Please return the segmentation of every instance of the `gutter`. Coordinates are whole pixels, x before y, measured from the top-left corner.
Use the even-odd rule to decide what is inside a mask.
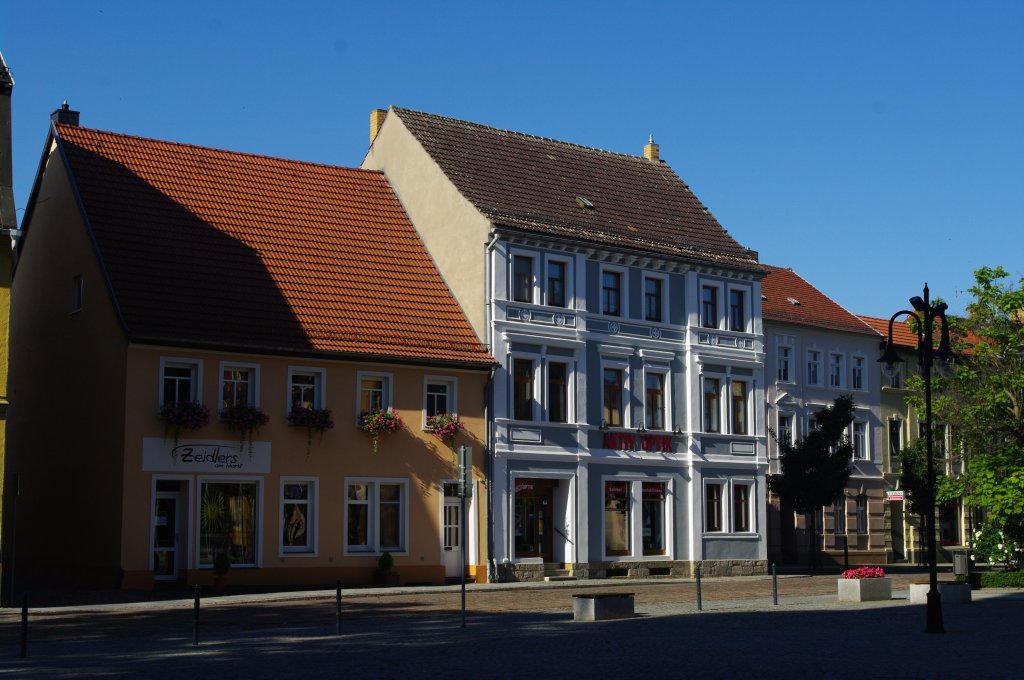
[[[497,571],[494,555],[493,481],[494,465],[493,453],[494,445],[493,421],[491,416],[493,395],[492,388],[496,366],[492,365],[485,385],[484,404],[485,438],[484,445],[485,467],[485,488],[487,547],[487,579],[490,584],[496,581]],[[484,245],[484,285],[485,303],[484,348],[488,353],[492,353],[492,301],[491,262],[494,246],[498,239],[498,234],[492,231],[490,238]]]

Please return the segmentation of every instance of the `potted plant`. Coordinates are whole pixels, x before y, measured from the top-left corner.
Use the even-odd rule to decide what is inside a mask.
[[[318,409],[299,406],[293,406],[289,412],[287,419],[290,425],[307,428],[307,449],[306,453],[308,458],[311,447],[312,435],[314,431],[318,432],[322,442],[323,432],[334,427],[331,411],[327,409]]]
[[[159,418],[163,420],[166,428],[172,435],[175,448],[178,444],[181,432],[186,431],[194,431],[206,426],[210,419],[210,413],[207,406],[197,401],[180,401],[172,404],[167,402],[161,406],[158,413]]]
[[[219,591],[224,589],[226,582],[226,576],[231,566],[231,555],[226,551],[219,551],[214,557],[213,563],[214,577],[214,588]]]
[[[380,555],[377,562],[377,566],[374,571],[373,583],[381,585],[395,586],[400,584],[398,573],[393,573],[394,559],[390,552],[386,551]]]
[[[884,568],[878,567],[871,567],[865,566],[844,571],[838,581],[838,598],[840,602],[855,602],[891,599],[891,579],[885,576]]]
[[[426,429],[431,432],[434,436],[442,440],[451,450],[454,462],[456,461],[455,450],[455,439],[465,426],[459,419],[458,415],[454,413],[442,413],[429,417],[426,422]]]
[[[253,434],[269,421],[269,416],[257,407],[246,405],[240,406],[228,406],[220,411],[220,418],[230,429],[239,433],[240,439],[240,448],[245,448],[251,457],[252,449]]]
[[[395,432],[403,428],[403,422],[397,411],[390,408],[373,410],[361,414],[358,427],[370,435],[373,443],[373,451],[376,452],[378,448],[378,439],[381,434]]]

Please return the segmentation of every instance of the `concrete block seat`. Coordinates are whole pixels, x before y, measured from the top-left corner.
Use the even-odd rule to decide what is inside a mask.
[[[598,593],[596,594],[579,594],[573,596],[574,621],[595,621],[634,617],[634,593]]]

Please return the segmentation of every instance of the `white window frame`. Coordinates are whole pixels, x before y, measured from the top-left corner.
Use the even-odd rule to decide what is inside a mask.
[[[751,332],[752,309],[751,311],[752,290],[749,286],[733,285],[727,285],[724,302],[725,308],[725,329],[734,332],[740,332],[744,333]],[[731,327],[732,310],[731,299],[731,295],[733,291],[739,291],[743,296],[743,319],[742,328],[734,331]]]
[[[777,413],[776,424],[776,433],[780,439],[787,444],[792,445],[795,443],[796,431],[796,420],[795,413],[790,411],[780,411]],[[782,418],[789,418],[790,423],[788,440],[782,436],[783,432],[781,421]]]
[[[217,476],[199,475],[196,481],[194,526],[195,546],[194,544],[196,564],[198,569],[212,569],[213,563],[200,563],[202,533],[201,529],[203,488],[204,483],[255,483],[257,488],[256,492],[257,504],[254,514],[256,521],[254,533],[255,547],[254,545],[255,563],[232,564],[232,568],[258,568],[262,566],[263,543],[265,504],[264,491],[265,484],[262,476]]]
[[[450,376],[426,375],[423,382],[423,390],[422,427],[426,430],[426,422],[430,416],[428,412],[429,387],[432,385],[444,385],[447,390],[448,409],[447,413],[458,414],[458,405],[457,401],[458,393],[458,378]]]
[[[289,366],[287,383],[285,387],[285,393],[286,413],[291,411],[292,405],[292,401],[291,394],[293,377],[297,375],[313,375],[317,377],[314,383],[314,408],[319,409],[325,408],[326,398],[326,369],[322,368],[301,366]]]
[[[246,362],[226,361],[221,361],[219,365],[219,370],[218,393],[217,400],[218,410],[225,408],[223,401],[225,383],[225,379],[224,375],[226,370],[237,368],[249,370],[251,378],[249,385],[249,398],[246,405],[258,408],[260,405],[260,368],[259,364]]]
[[[673,480],[670,476],[641,477],[633,475],[610,475],[601,477],[601,508],[600,547],[602,559],[609,562],[635,561],[639,559],[646,561],[673,560],[673,538],[674,534],[673,513],[671,509],[671,500],[673,492]],[[610,555],[606,552],[607,548],[606,540],[605,489],[608,482],[627,484],[628,489],[629,513],[629,555]],[[660,483],[665,485],[665,495],[662,505],[665,540],[664,554],[644,554],[643,543],[643,483]]]
[[[280,557],[318,557],[319,515],[319,478],[302,476],[282,476],[279,483],[278,544]],[[284,507],[286,503],[296,503],[285,499],[285,486],[292,484],[307,484],[309,489],[309,497],[306,501],[307,509],[307,524],[308,548],[288,546],[284,546],[283,525]]]
[[[726,315],[727,300],[725,298],[725,285],[721,282],[706,280],[701,280],[698,285],[698,320],[697,327],[710,330],[720,330],[725,328],[724,322]],[[705,288],[712,288],[716,290],[716,307],[715,311],[716,315],[715,324],[711,326],[704,326],[703,293]]]
[[[192,371],[190,394],[190,401],[205,403],[202,399],[203,369],[203,360],[194,358],[170,357],[160,357],[160,369],[158,385],[158,405],[164,406],[164,389],[165,368],[170,367],[190,367]]]
[[[644,272],[642,278],[641,298],[642,316],[642,321],[649,323],[655,323],[666,324],[670,323],[669,312],[671,308],[669,302],[669,278],[667,274],[656,273],[652,272]],[[651,320],[647,318],[646,289],[646,284],[647,280],[659,280],[661,284],[660,320]]]
[[[552,356],[545,356],[543,363],[542,408],[544,421],[550,423],[558,425],[563,424],[572,424],[576,423],[574,390],[575,380],[575,361],[574,357]],[[551,410],[550,399],[550,363],[564,364],[566,368],[566,422],[552,421],[550,417]]]
[[[629,271],[626,267],[610,265],[601,265],[598,280],[598,295],[597,306],[600,314],[610,318],[621,319],[625,319],[629,318]],[[618,274],[620,282],[619,295],[619,315],[605,313],[603,302],[603,292],[604,288],[603,283],[605,272],[610,272]]]
[[[643,416],[642,427],[647,428],[647,415],[648,411],[647,394],[647,380],[648,374],[654,374],[661,375],[663,379],[662,383],[663,427],[658,430],[650,430],[656,432],[670,432],[672,427],[671,392],[672,392],[671,383],[672,372],[668,365],[644,363],[642,373],[642,389],[641,400],[643,407]]]
[[[708,434],[727,434],[731,426],[728,402],[729,376],[725,374],[715,373],[702,373],[700,383],[700,411],[701,415],[700,426],[700,432]],[[706,429],[706,418],[705,381],[709,379],[718,380],[718,431],[713,431]]]
[[[536,422],[540,421],[541,398],[538,394],[538,390],[544,389],[539,378],[545,377],[541,374],[541,356],[525,353],[509,353],[508,371],[509,383],[508,396],[509,402],[508,415],[509,419],[521,422]],[[529,420],[518,418],[515,411],[516,401],[515,364],[516,360],[526,360],[531,362],[531,371],[532,375],[531,386],[531,416]]]
[[[379,555],[386,551],[396,555],[407,555],[409,550],[409,507],[410,503],[409,492],[410,485],[408,478],[360,477],[346,477],[343,481],[343,514],[342,539],[344,555]],[[380,485],[397,485],[401,487],[400,533],[402,542],[402,546],[381,546],[380,541]],[[366,547],[351,547],[348,543],[348,526],[349,508],[352,503],[348,498],[348,485],[355,484],[368,484],[370,488],[370,497],[367,502],[368,507],[367,518],[368,523],[367,532],[371,544]]]
[[[573,260],[568,257],[553,255],[545,255],[544,262],[543,278],[541,285],[541,290],[542,304],[549,306],[554,306],[560,309],[567,309],[574,308],[573,265]],[[548,282],[548,264],[554,262],[563,264],[565,268],[565,278],[564,285],[565,303],[564,307],[553,305],[549,299]]]
[[[728,511],[729,497],[728,490],[728,481],[725,477],[703,478],[703,492],[701,500],[703,525],[702,523],[703,534],[714,536],[727,534],[729,526]],[[708,486],[719,486],[719,520],[720,528],[716,530],[709,529],[708,520]]]
[[[822,350],[814,348],[808,348],[805,353],[805,359],[804,368],[806,384],[810,386],[823,386],[823,361]],[[812,364],[815,366],[816,380],[811,381],[810,369]],[[811,360],[812,355],[816,355],[816,362]]]
[[[838,352],[828,352],[828,374],[829,378],[828,387],[842,389],[846,384],[846,357],[844,353]]]
[[[757,508],[755,480],[750,478],[731,478],[729,482],[729,502],[728,506],[729,518],[728,527],[731,534],[749,535],[757,533]],[[736,519],[734,509],[736,494],[735,489],[739,486],[748,487],[747,506],[747,517],[748,529],[744,531],[736,530]]]
[[[866,357],[859,355],[852,355],[851,360],[851,389],[857,391],[868,391],[868,375],[867,366],[869,365]]]
[[[392,373],[388,372],[372,371],[357,371],[356,380],[356,395],[355,407],[357,424],[363,412],[362,405],[363,388],[362,383],[364,379],[380,379],[382,382],[381,393],[381,410],[386,410],[393,407],[394,378]]]
[[[539,304],[539,300],[540,294],[538,282],[540,278],[545,274],[538,269],[541,262],[540,253],[531,251],[518,249],[512,249],[509,254],[509,292],[508,301],[517,304]],[[516,287],[515,262],[517,257],[520,257],[532,260],[531,271],[531,284],[530,288],[531,292],[529,301],[515,300]]]
[[[729,433],[744,436],[749,436],[753,435],[754,428],[752,420],[753,414],[753,410],[751,404],[753,389],[753,378],[746,376],[732,376],[730,375],[726,392],[728,400],[727,410],[728,414]],[[734,382],[740,382],[745,385],[744,404],[743,402],[745,420],[747,427],[745,433],[734,432],[734,420],[735,414],[733,406],[733,400],[732,387]]]
[[[604,382],[604,375],[605,369],[619,370],[622,374],[621,399],[622,423],[616,426],[606,425],[618,429],[626,429],[634,427],[632,420],[632,410],[630,406],[631,382],[631,373],[628,361],[602,357],[600,374],[601,396],[601,412],[602,422],[604,422],[605,389]]]
[[[776,382],[780,382],[791,384],[796,382],[796,378],[794,369],[795,349],[795,344],[791,336],[777,336],[776,345],[776,369],[775,376]],[[784,362],[788,378],[784,378],[778,377]],[[783,357],[782,349],[788,350],[788,355]]]
[[[853,450],[854,460],[871,460],[869,437],[870,430],[867,421],[856,419],[850,426],[850,439]],[[863,429],[860,437],[857,433],[858,427],[864,428]]]

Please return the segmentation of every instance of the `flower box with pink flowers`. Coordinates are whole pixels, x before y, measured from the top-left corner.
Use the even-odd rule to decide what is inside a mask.
[[[885,576],[883,568],[865,566],[844,571],[838,581],[838,601],[843,602],[856,602],[886,600],[891,600],[891,579]]]

